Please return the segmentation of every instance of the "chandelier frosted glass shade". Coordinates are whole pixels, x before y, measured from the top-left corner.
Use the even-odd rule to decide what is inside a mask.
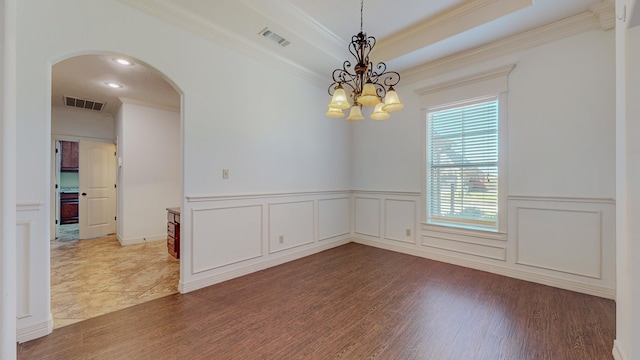
[[[360,121],[364,120],[364,117],[361,112],[360,106],[356,103],[351,108],[349,115],[347,119],[349,121]]]
[[[337,108],[329,107],[329,109],[325,114],[326,116],[331,117],[336,117],[336,118],[340,117],[344,117],[345,115],[342,110]]]
[[[373,112],[370,117],[374,120],[385,120],[389,118],[390,114],[386,111],[383,110],[384,103],[381,102],[376,105]]]
[[[394,87],[390,87],[386,94],[385,98],[384,105],[382,109],[387,112],[391,112],[399,110],[403,108],[404,106],[400,101],[396,92],[393,88]]]
[[[329,105],[330,108],[341,109],[347,109],[351,106],[347,98],[346,92],[345,91],[341,85],[339,85],[336,89],[334,93],[330,104]]]
[[[366,82],[364,86],[361,95],[357,98],[357,102],[365,106],[373,106],[381,102],[380,98],[377,94],[376,89],[374,84],[370,82]]]

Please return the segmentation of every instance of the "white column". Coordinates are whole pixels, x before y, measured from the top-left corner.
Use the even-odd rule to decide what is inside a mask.
[[[613,353],[616,360],[628,360],[640,358],[640,306],[640,251],[640,169],[637,165],[640,161],[640,104],[637,100],[640,96],[640,12],[637,0],[616,0],[616,93],[616,218],[616,265],[617,269],[616,306],[616,337]]]
[[[0,112],[1,116],[0,131],[1,146],[0,167],[0,261],[0,359],[16,359],[16,353],[16,209],[16,99],[16,8],[17,0],[0,0],[0,68],[2,72],[2,81],[0,85]]]

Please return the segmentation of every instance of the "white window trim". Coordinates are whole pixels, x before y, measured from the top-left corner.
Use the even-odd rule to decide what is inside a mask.
[[[444,232],[448,229],[453,232],[459,229],[486,232],[486,229],[462,226],[427,224],[428,213],[427,208],[427,181],[428,176],[426,135],[427,115],[430,109],[441,108],[450,104],[491,96],[497,96],[499,104],[498,135],[498,172],[499,176],[498,183],[498,222],[497,231],[491,231],[504,234],[507,229],[507,125],[508,107],[507,103],[508,81],[508,75],[514,69],[515,63],[499,68],[427,87],[417,89],[416,92],[420,97],[422,120],[422,162],[423,166],[422,179],[422,222],[424,226],[441,228]]]

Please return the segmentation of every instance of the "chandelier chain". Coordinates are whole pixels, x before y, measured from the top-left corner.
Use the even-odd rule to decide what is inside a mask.
[[[361,11],[360,32],[363,32],[363,6],[364,0],[361,0]]]

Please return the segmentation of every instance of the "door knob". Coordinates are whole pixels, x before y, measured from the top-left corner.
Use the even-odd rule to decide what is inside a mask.
[[[80,195],[85,196],[88,194],[84,192]]]

